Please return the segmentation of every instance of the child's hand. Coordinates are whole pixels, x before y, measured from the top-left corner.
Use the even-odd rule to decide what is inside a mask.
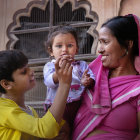
[[[82,76],[81,83],[83,85],[88,88],[89,88],[93,87],[95,83],[94,79],[90,78],[90,74],[88,74],[88,70],[89,69],[85,70]]]
[[[59,82],[60,83],[61,82],[65,84],[65,83],[70,84],[72,80],[72,70],[71,61],[69,59],[65,58],[65,60],[62,56],[62,58],[58,58],[55,63],[55,71],[57,75]],[[59,66],[60,60],[62,62],[61,65],[62,66]]]

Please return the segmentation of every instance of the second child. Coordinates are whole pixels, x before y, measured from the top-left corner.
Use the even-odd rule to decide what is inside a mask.
[[[71,129],[72,128],[73,122],[81,101],[80,101],[83,91],[87,88],[93,87],[95,83],[94,76],[92,72],[85,61],[78,61],[74,60],[74,56],[78,53],[78,41],[76,31],[73,27],[69,26],[64,26],[62,27],[58,27],[50,34],[46,43],[46,48],[50,55],[53,59],[49,62],[45,64],[43,72],[44,76],[44,82],[47,87],[47,90],[45,104],[46,110],[45,108],[46,112],[48,109],[52,104],[56,95],[56,92],[59,84],[58,77],[55,71],[55,68],[54,64],[57,58],[61,56],[64,59],[69,57],[73,61],[72,64],[73,68],[72,75],[72,81],[71,86],[67,100],[67,103],[63,118],[68,122],[68,123]],[[60,65],[61,67],[61,62]]]

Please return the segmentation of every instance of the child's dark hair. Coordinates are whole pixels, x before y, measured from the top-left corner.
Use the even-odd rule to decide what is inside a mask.
[[[13,72],[20,68],[24,67],[28,62],[28,58],[21,52],[17,50],[3,50],[5,51],[0,51],[0,81],[4,79],[10,81],[14,81],[12,76]],[[5,89],[1,86],[1,83],[0,86],[0,92],[2,93],[6,93]]]
[[[59,34],[65,34],[70,33],[72,36],[73,34],[73,36],[75,39],[77,47],[78,47],[78,39],[76,31],[76,29],[71,26],[61,26],[63,25],[56,27],[53,31],[49,33],[47,41],[45,41],[45,43],[46,51],[50,54],[52,51],[52,47],[53,41],[56,35],[57,36]]]
[[[137,25],[133,16],[133,15],[129,14],[131,15],[123,16],[118,16],[111,19],[106,22],[101,26],[103,27],[107,27],[111,32],[113,36],[115,36],[120,45],[126,49],[127,51],[128,49],[128,41],[131,40],[133,41],[133,45],[131,55],[131,56],[133,60],[135,56],[138,56],[138,32]]]

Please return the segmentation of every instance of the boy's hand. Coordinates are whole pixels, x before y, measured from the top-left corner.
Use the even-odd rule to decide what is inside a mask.
[[[66,63],[72,63],[74,61],[73,57],[71,55],[62,55],[62,56],[61,55],[58,61],[59,61],[59,68],[61,68],[62,67],[63,61],[65,63],[64,61],[66,61]],[[53,73],[53,80],[55,84],[59,83],[58,75],[57,75],[56,68],[55,68],[55,72]],[[57,60],[56,60],[57,61]],[[57,63],[57,62],[56,63]]]
[[[71,61],[69,59],[65,58],[65,60],[62,56],[62,58],[58,58],[55,63],[55,71],[57,75],[59,82],[60,83],[61,82],[65,84],[65,83],[70,84],[72,80],[72,70]],[[60,61],[62,61],[61,66],[59,65]]]
[[[74,60],[74,58],[70,55],[63,55],[62,54],[61,59],[59,62],[59,66],[61,67],[64,60],[66,60],[70,62],[71,64]]]
[[[81,83],[83,85],[88,88],[89,88],[93,87],[95,83],[94,79],[90,78],[90,74],[88,74],[88,70],[89,69],[85,70],[82,76]]]

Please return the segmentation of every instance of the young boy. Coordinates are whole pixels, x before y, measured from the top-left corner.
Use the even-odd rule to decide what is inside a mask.
[[[62,119],[66,103],[66,101],[69,91],[72,78],[72,70],[71,63],[68,58],[63,61],[61,57],[57,59],[55,65],[56,72],[58,76],[59,82],[59,87],[57,91],[56,97],[53,104],[47,112],[42,118],[38,118],[36,113],[34,109],[30,107],[25,105],[24,100],[24,93],[34,87],[35,83],[34,73],[28,66],[28,60],[26,56],[21,52],[14,50],[0,51],[0,91],[3,95],[0,99],[0,140],[35,140],[41,138],[52,138],[58,135],[59,131],[65,122]],[[59,62],[61,59],[63,62],[61,68],[59,66]],[[61,99],[59,98],[61,95]]]

